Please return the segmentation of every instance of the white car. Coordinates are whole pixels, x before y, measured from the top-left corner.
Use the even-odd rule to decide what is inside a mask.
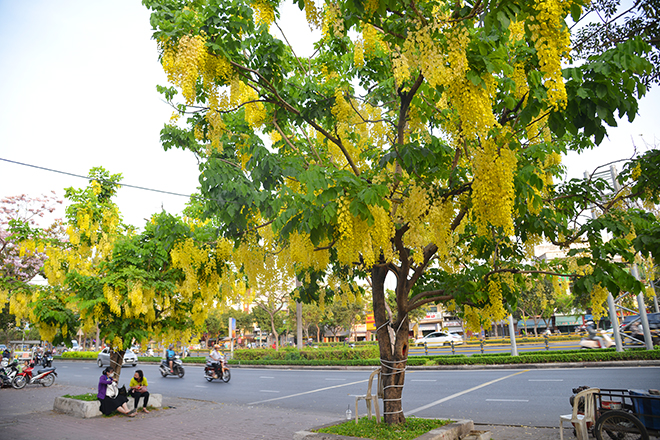
[[[105,348],[97,355],[97,364],[99,367],[108,366],[110,365],[110,352],[109,348]],[[138,357],[131,349],[127,349],[124,355],[123,366],[129,365],[136,366],[138,361]]]
[[[415,346],[421,346],[428,345],[426,346],[439,345],[450,345],[452,342],[456,345],[462,344],[463,340],[461,336],[457,334],[441,331],[437,332],[434,332],[427,335],[422,338],[415,340]]]

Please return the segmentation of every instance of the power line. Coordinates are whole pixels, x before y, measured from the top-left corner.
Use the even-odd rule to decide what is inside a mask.
[[[1,161],[3,161],[19,165],[43,170],[75,177],[82,178],[88,180],[97,180],[97,179],[86,176],[76,174],[62,171],[39,166],[30,164],[23,163],[7,159],[0,158]],[[188,195],[177,193],[161,190],[153,189],[144,187],[121,183],[120,186],[149,191],[183,197],[190,198],[194,195]]]

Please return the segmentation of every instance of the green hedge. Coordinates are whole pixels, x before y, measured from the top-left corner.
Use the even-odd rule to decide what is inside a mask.
[[[62,353],[61,358],[64,359],[96,359],[99,352],[93,351],[69,351]]]
[[[305,348],[300,351],[294,348],[286,348],[278,350],[270,349],[239,349],[234,351],[233,359],[241,361],[253,361],[258,360],[271,361],[293,361],[316,360],[334,361],[339,360],[350,360],[373,359],[379,357],[379,351],[377,346],[373,345],[366,345],[353,348],[346,347],[310,348]]]
[[[227,362],[231,365],[279,365],[318,366],[380,366],[380,359],[345,359],[341,360],[319,359],[282,360],[242,360],[232,359]],[[427,364],[427,359],[420,357],[413,358],[408,358],[408,366],[418,366]]]
[[[529,353],[523,356],[510,356],[510,354],[504,354],[500,356],[474,356],[463,358],[451,358],[447,356],[437,356],[432,359],[438,365],[482,365],[505,364],[547,363],[562,362],[591,362],[606,361],[629,360],[660,360],[660,350],[656,349],[651,351],[643,350],[633,350],[621,352],[613,351],[609,350],[597,350],[564,352],[562,353],[551,352]]]

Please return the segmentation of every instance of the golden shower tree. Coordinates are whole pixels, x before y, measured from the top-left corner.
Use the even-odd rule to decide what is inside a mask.
[[[214,221],[224,237],[233,239],[241,262],[236,265],[251,285],[267,267],[267,255],[276,253],[303,284],[294,296],[322,303],[329,294],[354,302],[360,279],[370,281],[384,381],[386,422],[404,422],[401,400],[408,350],[409,312],[426,304],[443,302],[458,308],[472,328],[504,317],[516,307],[516,296],[532,276],[572,276],[574,289],[591,292],[602,302],[602,291],[641,288],[620,263],[611,263],[612,251],[632,262],[635,250],[648,251],[640,238],[656,219],[622,208],[621,199],[658,196],[649,182],[639,178],[654,167],[634,167],[658,159],[650,154],[625,169],[623,190],[608,202],[596,196],[604,182],[588,180],[559,186],[552,180],[561,173],[561,153],[595,146],[606,133],[604,124],[615,125],[614,112],[632,119],[637,111],[636,99],[646,91],[638,77],[651,69],[643,57],[649,46],[634,38],[575,67],[561,68],[570,61],[570,37],[566,17],[580,18],[582,0],[486,1],[402,1],[386,0],[294,1],[305,12],[307,24],[283,24],[279,0],[142,0],[152,10],[151,23],[160,48],[160,60],[172,86],[159,88],[176,112],[160,134],[164,147],[189,149],[199,158],[203,214]],[[588,241],[589,246],[562,266],[553,268],[532,262],[533,246],[545,239],[567,247],[575,241]],[[308,25],[317,32],[312,56],[298,57],[292,46],[295,28]],[[386,275],[395,278],[396,308],[388,315],[385,297]],[[577,224],[579,213],[597,203],[601,219]],[[605,249],[599,231],[607,227],[624,238]]]

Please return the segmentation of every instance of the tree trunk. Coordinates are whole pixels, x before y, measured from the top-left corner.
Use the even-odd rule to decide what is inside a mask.
[[[118,380],[121,372],[125,350],[121,350],[119,351],[111,351],[110,356],[110,365],[114,370]]]
[[[399,310],[395,322],[390,323],[387,317],[384,284],[388,269],[384,267],[373,267],[372,272],[372,290],[375,322],[377,329],[377,333],[381,363],[381,378],[384,392],[383,407],[384,421],[389,425],[405,423],[401,400],[405,376],[405,370],[408,353],[408,345],[409,321],[406,313],[402,318]],[[397,299],[405,295],[407,299],[407,292],[402,291],[405,287],[405,281],[397,282]]]

